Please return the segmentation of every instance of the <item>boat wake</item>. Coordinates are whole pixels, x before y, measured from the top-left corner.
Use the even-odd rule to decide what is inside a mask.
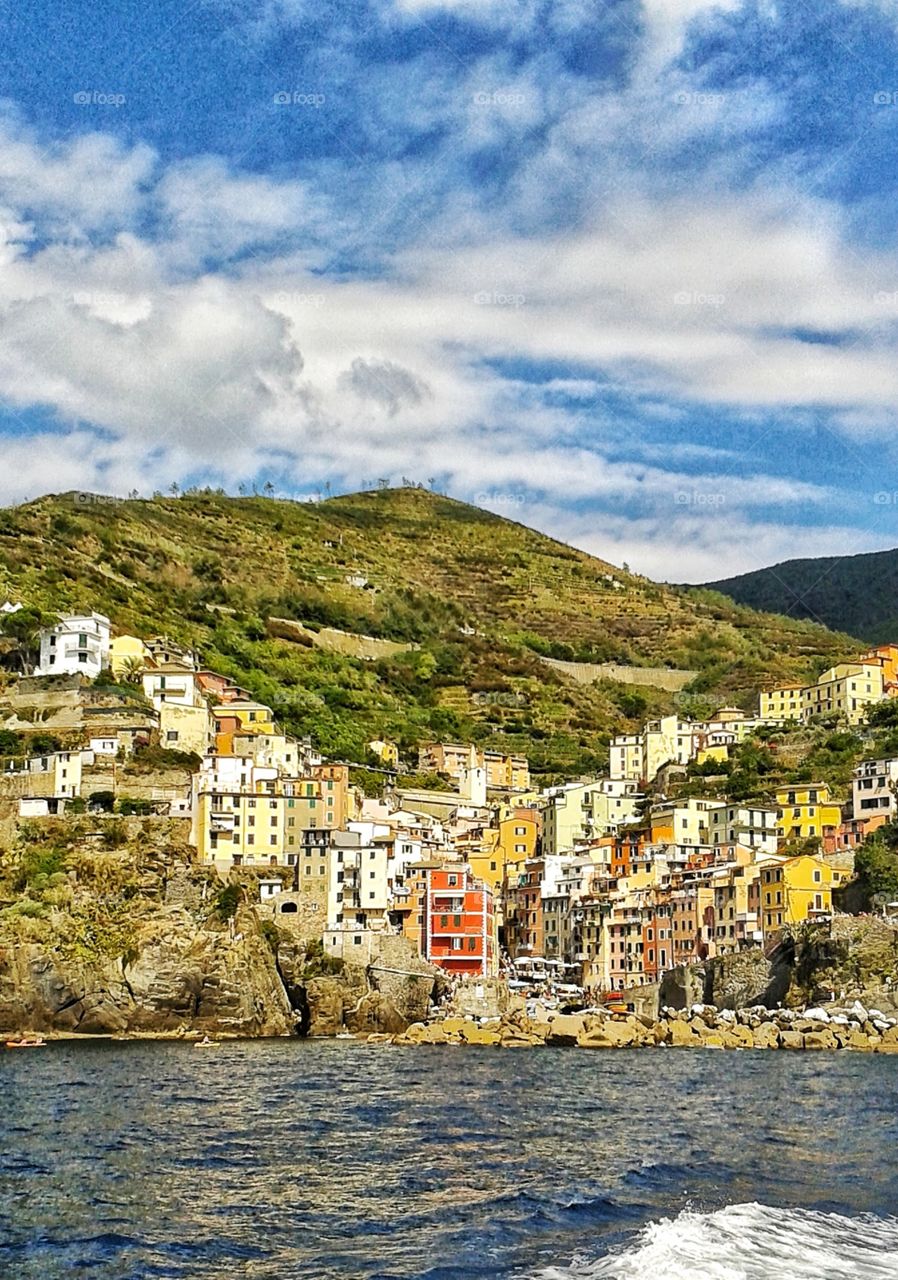
[[[812,1211],[777,1208],[751,1203],[734,1205],[708,1213],[684,1211],[676,1217],[651,1223],[619,1251],[595,1261],[576,1260],[568,1267],[554,1267],[539,1273],[540,1280],[780,1280],[785,1276],[792,1280],[893,1280],[898,1274],[898,1218],[851,1217]]]

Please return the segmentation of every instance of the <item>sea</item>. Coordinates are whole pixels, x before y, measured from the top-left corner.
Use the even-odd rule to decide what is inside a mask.
[[[23,1280],[160,1278],[250,1280],[479,1280],[494,1276],[534,1280],[682,1280],[880,1280],[898,1278],[898,1057],[856,1054],[691,1050],[506,1050],[455,1047],[401,1048],[347,1041],[235,1041],[207,1051],[179,1042],[66,1041],[29,1051],[0,1051],[0,1276]]]

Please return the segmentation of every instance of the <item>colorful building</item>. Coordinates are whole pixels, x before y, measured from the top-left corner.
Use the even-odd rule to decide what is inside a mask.
[[[494,930],[493,897],[488,888],[475,880],[466,864],[457,863],[429,869],[425,872],[425,959],[451,973],[461,976],[492,976],[497,969],[497,954]]]
[[[838,873],[826,862],[810,855],[801,855],[778,862],[766,862],[761,865],[760,873],[762,926],[765,943],[786,927],[793,926],[811,918],[828,914],[832,912],[832,890],[834,883],[839,883]]]
[[[143,640],[138,637],[126,634],[112,638],[109,645],[109,664],[114,677],[129,676],[144,667],[151,661],[150,652]]]
[[[803,685],[796,683],[776,687],[761,691],[759,698],[759,719],[764,722],[775,723],[786,721],[797,721],[801,719]]]
[[[777,807],[777,835],[782,840],[790,841],[803,840],[816,837],[822,838],[824,827],[838,825],[841,821],[841,807],[832,801],[828,785],[821,783],[804,783],[780,788],[774,793]]]

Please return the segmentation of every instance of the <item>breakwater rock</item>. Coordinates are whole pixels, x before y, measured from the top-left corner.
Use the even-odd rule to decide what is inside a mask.
[[[837,1049],[898,1054],[898,1020],[857,1004],[844,1009],[771,1010],[761,1007],[722,1011],[711,1005],[697,1004],[686,1010],[663,1009],[658,1019],[636,1014],[612,1014],[597,1010],[568,1014],[511,1012],[491,1021],[453,1016],[436,1022],[413,1024],[391,1042],[400,1045],[431,1045],[452,1044],[518,1048],[545,1046],[603,1049],[646,1047],[810,1050]]]

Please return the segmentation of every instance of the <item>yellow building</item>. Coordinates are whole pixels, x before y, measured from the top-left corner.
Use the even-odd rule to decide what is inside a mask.
[[[776,833],[781,840],[799,840],[822,836],[825,826],[838,826],[841,821],[841,807],[833,802],[828,785],[820,783],[804,783],[781,788],[775,792],[777,815]]]
[[[222,870],[241,865],[259,866],[295,864],[295,855],[287,859],[285,847],[285,826],[286,796],[221,790],[199,792],[194,799],[194,826],[198,856],[202,862],[213,862]]]
[[[789,684],[761,692],[759,696],[759,719],[763,721],[784,721],[797,720],[801,719],[803,686],[799,684]]]
[[[368,750],[382,762],[387,768],[398,768],[400,759],[398,746],[394,741],[375,739],[367,743]]]
[[[215,705],[212,710],[215,747],[216,753],[222,755],[236,754],[235,738],[250,735],[276,735],[276,729],[272,711],[267,706],[249,699],[238,699],[231,702]]]
[[[762,926],[765,940],[783,928],[832,911],[832,889],[834,881],[833,869],[821,859],[808,855],[802,855],[776,863],[762,863],[761,868],[761,908]]]
[[[721,807],[722,802],[692,797],[675,802],[665,802],[652,806],[649,820],[650,824],[649,841],[654,844],[702,845],[708,843],[709,814],[712,809]]]
[[[486,771],[488,787],[500,790],[520,792],[526,792],[530,786],[529,760],[524,756],[508,754],[492,751],[484,751],[483,760]]]
[[[489,886],[494,892],[499,890],[505,878],[506,869],[537,857],[541,825],[538,812],[531,807],[501,806],[496,824],[459,838],[456,843],[457,850],[471,867],[473,875]]]
[[[114,638],[110,641],[109,652],[109,662],[113,675],[117,677],[126,676],[146,665],[150,659],[150,652],[141,638],[131,635],[122,635]]]

